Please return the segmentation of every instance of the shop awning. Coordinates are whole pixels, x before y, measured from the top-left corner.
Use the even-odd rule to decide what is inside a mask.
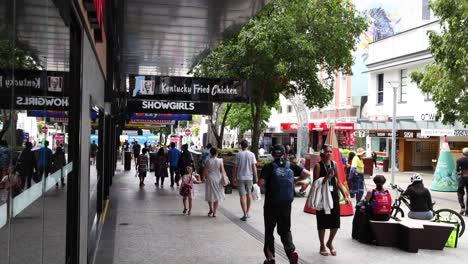
[[[440,122],[431,121],[429,122],[424,121],[404,120],[397,120],[396,125],[396,130],[410,130],[433,129],[465,129],[461,123],[456,123],[455,126],[445,125]],[[356,124],[356,130],[384,131],[392,131],[392,121],[384,122],[374,122],[366,120],[359,120]]]

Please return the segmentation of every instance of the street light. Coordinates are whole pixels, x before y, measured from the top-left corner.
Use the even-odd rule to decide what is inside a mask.
[[[396,81],[388,81],[390,82],[386,82],[393,88],[393,105],[392,126],[392,130],[391,161],[391,183],[394,184],[395,182],[396,152],[396,116],[397,96],[398,89],[400,86],[400,82]]]

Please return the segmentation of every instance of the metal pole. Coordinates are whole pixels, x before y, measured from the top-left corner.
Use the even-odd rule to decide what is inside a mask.
[[[393,86],[392,84],[393,92],[393,106],[392,127],[392,143],[391,148],[392,146],[391,153],[391,181],[393,185],[395,182],[395,173],[396,161],[395,163],[396,157],[396,116],[397,96],[397,92],[398,86]]]

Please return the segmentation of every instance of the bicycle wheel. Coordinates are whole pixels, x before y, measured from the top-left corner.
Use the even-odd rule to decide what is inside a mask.
[[[462,236],[465,230],[465,223],[463,218],[460,214],[453,210],[449,209],[439,209],[434,212],[434,219],[436,222],[457,223],[460,225],[459,236],[460,237]]]
[[[392,207],[392,211],[391,214],[392,218],[401,218],[405,217],[404,211],[399,207]]]

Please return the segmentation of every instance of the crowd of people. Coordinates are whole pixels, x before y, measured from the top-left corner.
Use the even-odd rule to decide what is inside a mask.
[[[343,159],[347,182],[350,189],[349,195],[338,175],[338,166],[332,159],[332,146],[324,145],[320,153],[321,159],[312,169],[313,173],[306,169],[303,160],[297,158],[290,145],[275,145],[271,152],[273,161],[264,165],[259,176],[257,172],[257,161],[255,155],[249,151],[249,143],[245,139],[240,143],[241,149],[237,154],[232,174],[233,185],[237,186],[243,216],[239,220],[248,221],[252,202],[252,192],[256,184],[265,190],[264,216],[265,238],[264,248],[265,264],[275,263],[274,230],[277,229],[290,263],[298,263],[298,256],[293,241],[291,230],[291,205],[294,198],[306,196],[306,191],[310,186],[311,190],[309,198],[316,212],[318,236],[320,243],[319,253],[324,256],[337,256],[337,250],[334,245],[334,239],[340,227],[340,198],[347,204],[351,202],[351,198],[355,198],[357,204],[364,207],[369,220],[386,221],[390,219],[392,198],[390,192],[384,187],[387,179],[382,175],[373,176],[375,188],[365,192],[364,179],[364,149],[359,148]],[[202,154],[198,166],[201,175],[194,170],[195,166],[187,145],[182,145],[181,150],[177,149],[175,143],[171,143],[167,149],[162,147],[158,149],[157,154],[149,158],[145,147],[140,152],[138,147],[133,147],[136,167],[140,180],[140,186],[144,187],[144,180],[150,168],[155,171],[156,187],[163,187],[165,178],[170,177],[170,187],[179,187],[179,192],[182,197],[183,214],[191,215],[193,199],[195,197],[194,184],[205,183],[205,200],[208,204],[208,217],[216,217],[219,205],[225,199],[226,173],[222,159],[218,158],[219,150],[208,143]],[[422,177],[418,174],[411,176],[411,183],[403,194],[410,200],[409,217],[422,220],[432,219],[432,201],[430,192],[424,185]],[[465,157],[456,162],[460,177],[459,199],[464,213],[466,207],[461,193],[466,186],[465,180],[468,179],[468,148],[463,150]],[[326,230],[330,230],[328,238],[326,240]],[[300,187],[297,193],[295,187]]]
[[[8,146],[6,140],[0,140],[0,189],[5,189],[4,196],[11,192],[12,196],[16,196],[25,190],[31,188],[32,185],[41,181],[42,179],[59,170],[66,164],[66,157],[62,145],[56,146],[54,152],[49,147],[49,141],[45,140],[42,146],[35,151],[33,151],[33,144],[30,142],[25,142],[23,150],[19,154],[15,154]],[[60,183],[62,187],[65,186],[65,180],[63,176],[61,177]],[[59,183],[56,183],[56,187],[59,188]]]

